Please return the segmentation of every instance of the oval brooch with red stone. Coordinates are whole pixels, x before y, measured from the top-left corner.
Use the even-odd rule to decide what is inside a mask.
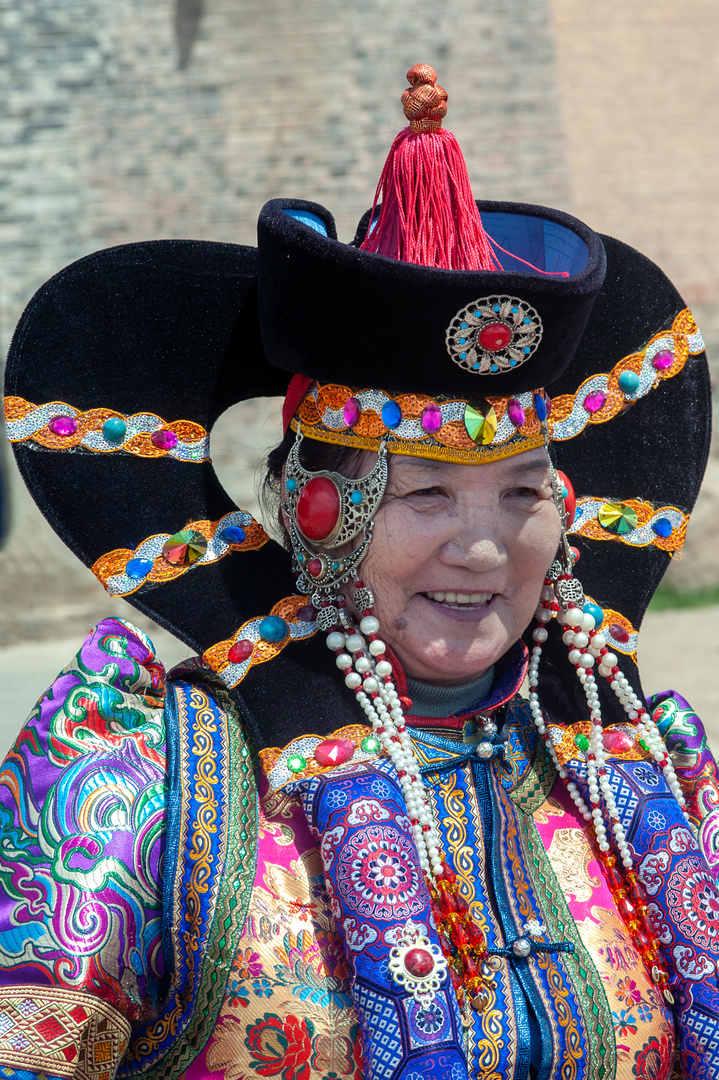
[[[474,301],[458,312],[448,327],[446,339],[448,351],[453,361],[466,370],[478,374],[498,374],[513,370],[526,362],[536,350],[541,340],[543,331],[541,318],[532,306],[518,298],[506,296],[491,296]]]
[[[431,944],[422,927],[409,919],[395,934],[395,944],[389,954],[389,971],[394,982],[405,989],[425,1009],[431,1004],[447,974],[447,963],[438,945]]]

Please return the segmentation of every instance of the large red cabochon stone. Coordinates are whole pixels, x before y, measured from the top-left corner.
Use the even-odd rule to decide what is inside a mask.
[[[319,542],[331,535],[337,524],[341,509],[340,494],[336,485],[327,477],[314,477],[302,489],[297,502],[296,513],[297,525],[301,532],[308,540]]]
[[[482,328],[478,335],[479,343],[483,349],[490,351],[497,351],[506,347],[512,339],[512,332],[510,328],[502,323],[492,323]]]

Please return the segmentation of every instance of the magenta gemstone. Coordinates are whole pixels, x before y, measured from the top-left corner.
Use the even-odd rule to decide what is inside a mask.
[[[404,965],[409,974],[417,978],[423,978],[431,974],[435,966],[435,962],[434,958],[429,950],[419,947],[415,947],[408,950],[404,957]]]
[[[629,640],[629,633],[623,625],[615,623],[613,623],[608,626],[608,630],[612,638],[619,643],[626,644]]]
[[[299,608],[296,613],[296,617],[300,622],[311,623],[315,621],[317,617],[317,612],[313,605],[309,604]]]
[[[333,481],[327,477],[314,477],[303,488],[297,501],[296,512],[297,526],[305,537],[311,541],[320,542],[328,538],[334,531],[339,521],[341,510],[341,503],[339,490]]]
[[[512,424],[516,427],[521,427],[525,422],[526,418],[524,409],[517,398],[511,398],[508,403],[507,408],[507,413]]]
[[[329,739],[319,743],[315,749],[314,754],[315,760],[321,765],[326,766],[342,764],[350,760],[353,756],[355,752],[355,748],[354,744],[351,740],[341,738],[339,739]]]
[[[232,645],[228,652],[228,660],[232,663],[241,663],[250,657],[253,651],[253,642],[247,639],[240,639]]]
[[[653,358],[652,363],[656,370],[666,370],[674,363],[674,354],[668,350],[660,350]]]
[[[603,743],[606,750],[612,752],[625,752],[632,749],[633,745],[633,741],[629,735],[623,731],[615,729],[611,729],[603,732]]]
[[[59,416],[51,419],[48,425],[50,431],[56,435],[66,437],[74,435],[76,433],[78,426],[77,422],[74,418],[66,416]]]
[[[324,568],[324,564],[320,558],[314,558],[307,564],[307,571],[310,576],[316,578],[320,577]]]
[[[496,322],[485,326],[479,331],[478,338],[479,343],[482,348],[488,351],[498,351],[506,347],[510,342],[512,338],[512,332],[508,326],[503,323]]]
[[[422,427],[425,432],[433,433],[439,430],[442,425],[442,416],[440,408],[435,403],[431,403],[422,410],[420,421]]]
[[[592,414],[598,412],[604,405],[606,401],[606,394],[601,391],[593,391],[586,396],[583,403],[585,410]]]
[[[178,442],[178,437],[174,432],[168,429],[161,429],[151,434],[151,441],[156,448],[168,451],[174,449]]]
[[[361,415],[362,411],[359,401],[354,396],[348,399],[343,408],[343,416],[345,424],[349,427],[354,426],[358,421]]]

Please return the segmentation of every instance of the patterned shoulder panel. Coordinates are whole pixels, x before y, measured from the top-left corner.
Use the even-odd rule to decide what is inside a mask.
[[[0,850],[0,999],[11,998],[22,984],[46,988],[47,993],[87,991],[133,1021],[156,1012],[164,971],[161,932],[160,874],[165,844],[166,792],[165,734],[163,717],[164,673],[147,638],[129,624],[110,618],[100,623],[88,636],[79,651],[35,707],[0,770],[0,818],[3,840]]]
[[[719,778],[716,761],[709,746],[704,725],[685,699],[674,690],[655,695],[649,702],[653,718],[664,738],[672,758],[676,773],[684,791],[690,818],[699,831],[699,846],[715,878],[719,879]]]

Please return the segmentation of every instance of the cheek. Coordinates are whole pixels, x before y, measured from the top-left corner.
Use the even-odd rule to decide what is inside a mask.
[[[561,536],[561,525],[555,508],[548,506],[546,511],[538,515],[531,523],[531,527],[519,531],[513,549],[513,561],[517,581],[536,598],[549,565],[555,557]]]

